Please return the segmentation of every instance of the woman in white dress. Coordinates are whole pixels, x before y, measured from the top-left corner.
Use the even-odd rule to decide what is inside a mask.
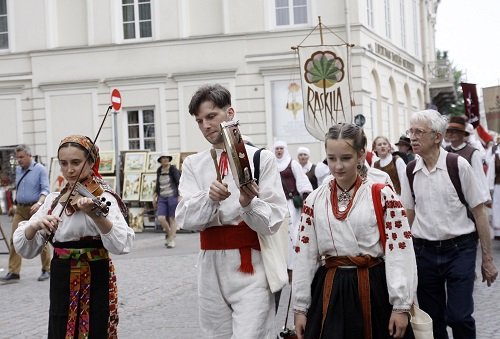
[[[71,135],[61,141],[58,151],[58,158],[62,173],[68,184],[59,192],[50,193],[41,207],[28,221],[22,222],[13,235],[13,240],[16,251],[25,258],[32,258],[41,252],[46,243],[50,240],[54,248],[54,254],[51,263],[50,298],[48,338],[117,338],[118,308],[116,277],[109,253],[124,254],[130,251],[135,234],[125,220],[126,208],[120,198],[100,177],[98,172],[99,160],[99,150],[87,136]],[[73,196],[68,195],[77,181],[91,192],[106,200],[109,204],[96,203],[98,197],[84,196],[75,191]]]

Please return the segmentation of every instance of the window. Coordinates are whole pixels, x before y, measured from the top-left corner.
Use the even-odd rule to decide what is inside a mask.
[[[374,21],[373,12],[373,0],[367,0],[367,22],[368,26],[372,27],[373,29],[374,25],[373,19]]]
[[[156,151],[155,132],[154,109],[140,109],[138,110],[133,110],[127,111],[128,140],[128,146],[130,150],[141,149],[148,149],[152,151]]]
[[[385,8],[385,24],[386,34],[387,38],[391,39],[391,15],[390,4],[390,0],[385,0],[384,6]]]
[[[293,25],[306,24],[308,23],[308,0],[275,0],[275,5],[276,25],[279,26]]]
[[[0,0],[0,49],[9,49],[8,32],[7,11],[7,0]]]
[[[151,7],[151,0],[122,0],[123,38],[125,39],[148,38],[152,37]]]

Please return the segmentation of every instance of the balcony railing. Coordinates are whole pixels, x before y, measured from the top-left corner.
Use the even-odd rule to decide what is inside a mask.
[[[453,69],[452,71],[451,63],[446,59],[442,60],[438,60],[434,62],[430,62],[428,65],[429,72],[431,76],[430,81],[433,82],[454,82]]]

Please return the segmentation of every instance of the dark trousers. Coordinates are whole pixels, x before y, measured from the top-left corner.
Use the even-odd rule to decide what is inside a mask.
[[[418,272],[418,287],[417,294],[420,307],[430,315],[433,320],[434,339],[448,339],[447,326],[451,326],[454,339],[476,339],[475,319],[471,316],[474,310],[473,297],[473,291],[475,276],[475,266],[477,246],[477,239],[475,235],[465,236],[441,243],[415,239],[414,243]]]

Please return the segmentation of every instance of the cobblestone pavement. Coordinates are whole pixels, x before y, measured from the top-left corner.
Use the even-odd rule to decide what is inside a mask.
[[[175,249],[165,249],[163,234],[147,231],[136,235],[136,241],[132,253],[121,256],[113,256],[117,274],[119,293],[119,337],[127,339],[144,338],[197,338],[202,336],[198,323],[196,283],[196,263],[199,243],[198,234],[190,233],[178,234]],[[48,293],[49,281],[37,282],[41,266],[39,257],[29,260],[23,259],[20,283],[0,285],[0,338],[46,338],[48,313]],[[500,301],[500,280],[488,288],[478,280],[475,291],[475,315],[478,331],[477,339],[497,338],[500,331],[499,316],[497,312]],[[277,320],[277,328],[283,326],[290,288],[286,288],[283,292]],[[0,214],[0,222],[8,237],[11,227],[10,218]],[[8,265],[8,255],[0,255],[0,275],[5,275]],[[493,245],[497,266],[500,266],[500,241],[495,241]],[[0,252],[5,251],[5,244],[0,240]]]

